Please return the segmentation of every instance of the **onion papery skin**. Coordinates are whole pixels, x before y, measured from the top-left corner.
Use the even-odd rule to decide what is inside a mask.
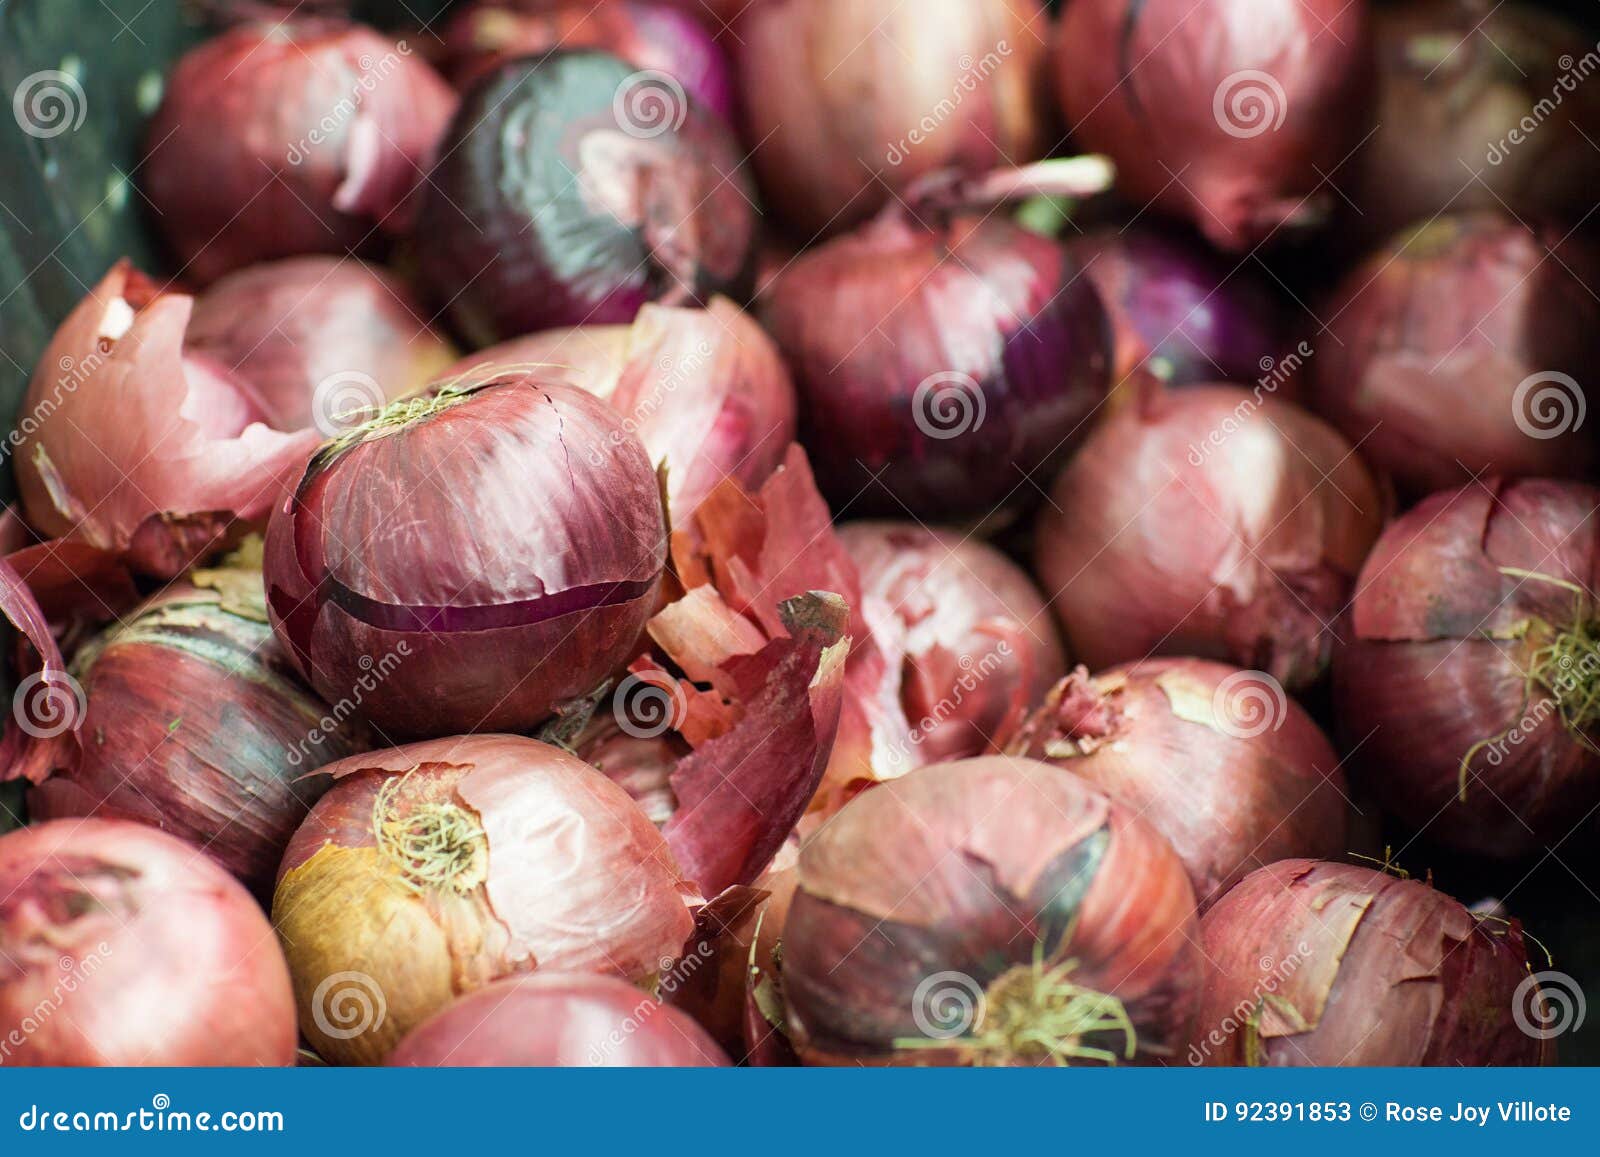
[[[1276,301],[1249,270],[1221,260],[1205,246],[1174,230],[1138,228],[1097,230],[1066,240],[1067,249],[1094,285],[1111,320],[1114,337],[1113,381],[1121,383],[1140,370],[1174,386],[1209,381],[1252,383],[1272,369],[1284,346],[1282,320]]]
[[[1202,659],[1149,660],[1112,668],[1092,678],[1082,668],[1056,686],[1010,747],[1010,753],[1054,764],[1089,781],[1155,827],[1167,839],[1187,867],[1202,911],[1251,871],[1282,858],[1340,856],[1347,852],[1348,805],[1340,759],[1313,720],[1278,688],[1255,673]]]
[[[1110,386],[1111,330],[1098,295],[1058,243],[1022,229],[999,216],[964,216],[923,228],[892,207],[868,225],[799,256],[766,292],[761,318],[789,360],[801,398],[803,439],[837,513],[939,518],[986,513],[1033,491],[1024,474],[1043,486],[1061,461]]]
[[[4,668],[16,677],[12,716],[4,721],[0,747],[0,783],[18,779],[37,784],[52,771],[59,746],[73,741],[83,721],[83,711],[49,621],[34,592],[13,563],[17,555],[0,556],[0,610],[15,633],[8,645],[10,662]],[[0,523],[15,524],[10,509]]]
[[[134,571],[160,579],[176,577],[214,549],[243,524],[263,520],[317,445],[315,432],[282,433],[266,425],[267,411],[252,386],[210,358],[182,350],[193,299],[162,291],[124,261],[115,265],[57,329],[30,379],[14,458],[18,488],[27,522],[43,536],[83,544],[125,561]]]
[[[182,263],[184,277],[201,285],[255,262],[309,253],[341,253],[366,246],[382,231],[405,232],[409,227],[412,194],[456,105],[455,92],[404,42],[394,42],[363,26],[336,19],[276,17],[242,24],[186,52],[167,77],[164,100],[148,126],[142,180],[160,227]]]
[[[325,446],[269,524],[264,571],[273,626],[310,684],[330,703],[346,699],[376,665],[391,668],[361,699],[358,711],[385,735],[406,737],[533,727],[564,701],[590,694],[626,662],[654,605],[666,551],[666,530],[657,478],[642,448],[605,404],[576,387],[524,373],[458,389],[447,387],[426,403],[401,404]]]
[[[463,6],[450,18],[443,31],[448,73],[458,86],[465,86],[514,57],[542,55],[553,50],[603,49],[639,70],[655,71],[672,77],[701,105],[733,124],[735,86],[731,62],[700,20],[669,5],[648,0],[609,0],[604,4],[580,3],[528,4],[502,0],[483,0]]]
[[[1600,616],[1600,541],[1594,523],[1600,488],[1550,480],[1490,481],[1431,496],[1390,526],[1371,553],[1354,596],[1349,629],[1334,658],[1333,694],[1344,743],[1351,749],[1353,774],[1376,793],[1386,809],[1445,844],[1488,856],[1513,857],[1563,840],[1600,799],[1599,731],[1584,709],[1599,665],[1587,640]],[[1545,651],[1566,641],[1566,651]]]
[[[496,365],[542,364],[604,400],[622,417],[625,428],[639,438],[653,462],[665,465],[669,512],[674,525],[684,525],[707,494],[729,476],[754,491],[778,468],[797,434],[797,403],[794,385],[777,347],[756,322],[726,298],[715,297],[706,308],[678,308],[646,303],[631,325],[592,325],[546,331],[497,345],[461,360],[458,370],[476,374]]]
[[[355,757],[322,769],[334,781],[291,841],[281,868],[272,914],[293,974],[302,1032],[318,1054],[332,1063],[379,1064],[407,1033],[458,996],[505,977],[538,969],[602,973],[645,983],[676,959],[694,924],[688,907],[701,898],[681,874],[660,834],[622,790],[582,761],[556,747],[515,736],[487,735],[433,740]]]
[[[1370,67],[1370,33],[1366,3],[1326,0],[1071,0],[1056,30],[1052,65],[1059,98],[1076,141],[1086,149],[1111,155],[1117,165],[1119,190],[1125,198],[1187,219],[1221,250],[1241,250],[1268,238],[1283,225],[1307,214],[1313,196],[1358,140]]]
[[[1600,352],[1600,305],[1586,286],[1600,280],[1600,256],[1591,245],[1561,229],[1531,229],[1493,212],[1441,218],[1399,234],[1346,276],[1323,311],[1331,332],[1309,363],[1309,405],[1357,443],[1367,461],[1392,476],[1403,493],[1417,497],[1485,474],[1586,478],[1598,461],[1592,429],[1581,428],[1587,404],[1583,384]]]
[[[1600,159],[1587,143],[1600,132],[1600,95],[1572,74],[1571,64],[1594,50],[1594,37],[1545,7],[1488,0],[1421,0],[1415,3],[1374,7],[1375,64],[1374,133],[1350,159],[1350,196],[1361,215],[1349,214],[1348,232],[1376,243],[1397,230],[1445,212],[1503,211],[1519,219],[1583,219],[1594,203],[1586,191],[1600,183]]]
[[[245,889],[195,847],[144,825],[119,820],[89,819],[41,823],[0,836],[0,1029],[7,1066],[289,1066],[296,1061],[295,1007],[288,972],[265,917]]]
[[[798,886],[784,930],[783,984],[792,1039],[807,1064],[1050,1064],[1042,1047],[979,1043],[995,1032],[1012,1041],[1029,1026],[1045,1032],[1044,1021],[1018,1016],[1007,992],[1033,968],[1068,968],[1064,981],[1114,999],[1127,1018],[1122,1031],[1094,1031],[1060,1046],[1105,1049],[1101,1062],[1154,1061],[1179,1055],[1189,1038],[1190,1020],[1202,972],[1193,892],[1181,862],[1154,829],[1079,779],[1034,761],[995,756],[934,765],[859,795],[801,849]],[[945,999],[965,1002],[962,1017],[952,1017]],[[979,1014],[978,997],[995,1015]]]
[[[226,587],[173,584],[121,624],[79,650],[72,668],[88,703],[76,743],[61,745],[57,773],[30,793],[29,810],[34,820],[93,815],[133,820],[158,827],[201,848],[260,897],[270,897],[274,876],[286,845],[325,782],[301,778],[315,767],[358,751],[363,739],[358,728],[343,726],[299,679],[277,643],[260,602],[259,572],[243,572],[242,579],[255,585],[252,605],[237,604]],[[212,585],[218,572],[196,572],[195,581]]]
[[[1070,651],[1093,670],[1155,654],[1211,657],[1265,672],[1291,691],[1309,685],[1324,672],[1333,640],[1332,627],[1386,515],[1386,501],[1373,477],[1341,435],[1318,419],[1262,390],[1206,383],[1174,391],[1155,390],[1108,415],[1057,479],[1050,503],[1040,516],[1035,547],[1037,574],[1053,603]]]
[[[186,336],[186,348],[209,355],[255,387],[272,427],[285,431],[316,427],[328,436],[363,420],[384,403],[423,388],[457,359],[452,345],[428,324],[426,310],[397,278],[375,267],[348,259],[311,256],[260,264],[225,276],[196,298]]]
[[[386,1062],[392,1067],[719,1067],[729,1063],[719,1046],[686,1014],[659,1003],[631,984],[604,976],[539,972],[533,975],[503,980],[461,998],[410,1032]]]
[[[1047,18],[1038,0],[929,0],[910,8],[886,0],[776,0],[748,6],[739,14],[730,46],[738,66],[747,140],[756,144],[754,159],[765,199],[801,241],[844,229],[865,219],[927,173],[950,168],[972,173],[1037,160],[1052,141],[1043,74]]]
[[[1530,968],[1520,923],[1476,918],[1456,900],[1426,884],[1361,867],[1299,859],[1281,861],[1252,873],[1204,915],[1201,926],[1206,954],[1212,962],[1187,1060],[1194,1065],[1333,1066],[1520,1066],[1550,1063],[1553,1045],[1518,1026],[1518,1020],[1539,997],[1524,990]]]
[[[754,199],[732,131],[690,97],[602,51],[580,51],[512,61],[479,80],[465,96],[440,150],[441,160],[424,194],[416,241],[421,270],[457,328],[476,347],[546,328],[631,321],[645,302],[661,299],[677,305],[708,301],[719,292],[743,300],[754,277],[756,229]]]

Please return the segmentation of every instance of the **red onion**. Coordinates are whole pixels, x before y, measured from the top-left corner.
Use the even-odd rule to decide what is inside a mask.
[[[1083,667],[1056,686],[1010,747],[1012,753],[1051,763],[1078,774],[1148,821],[1170,842],[1188,870],[1202,911],[1254,868],[1291,856],[1336,856],[1347,851],[1348,804],[1339,760],[1313,720],[1269,676],[1200,659],[1151,660],[1113,668],[1091,678]]]
[[[1353,604],[1348,640],[1334,655],[1334,692],[1338,718],[1352,751],[1355,768],[1388,809],[1439,841],[1482,854],[1509,858],[1564,839],[1600,799],[1599,657],[1595,648],[1600,635],[1600,540],[1595,525],[1600,489],[1544,480],[1505,482],[1490,480],[1426,499],[1385,531],[1363,569]]]
[[[1075,139],[1084,147],[1110,154],[1118,165],[1118,191],[1139,204],[1153,203],[1190,221],[1219,248],[1237,250],[1256,244],[1284,225],[1309,216],[1322,184],[1356,143],[1370,54],[1366,3],[1347,0],[1071,0],[1058,26],[1054,64],[1058,93]]]
[[[197,297],[186,335],[186,348],[213,357],[253,385],[275,429],[300,430],[314,426],[330,437],[357,423],[386,402],[421,389],[457,358],[450,344],[430,327],[422,307],[395,277],[357,261],[327,257],[303,257],[256,266],[226,276]]]
[[[725,1067],[729,1062],[719,1047],[693,1019],[622,981],[603,976],[541,972],[501,981],[460,998],[409,1033],[386,1062],[392,1066],[433,1067]]]
[[[305,253],[341,253],[367,244],[379,228],[402,232],[409,226],[409,199],[454,108],[454,93],[404,41],[393,42],[367,28],[341,20],[303,17],[252,21],[204,42],[184,55],[167,78],[165,98],[149,124],[142,175],[160,227],[184,264],[184,274],[202,284],[253,262]]]
[[[288,955],[304,1035],[321,1057],[335,1063],[378,1063],[411,1030],[460,995],[507,976],[537,969],[604,973],[647,982],[676,959],[694,924],[687,906],[700,900],[652,824],[621,790],[587,764],[558,748],[516,736],[486,735],[434,740],[345,759],[322,770],[335,781],[291,841],[282,865],[272,914]]]
[[[1401,234],[1348,274],[1323,310],[1332,340],[1318,343],[1317,356],[1309,361],[1311,405],[1360,446],[1363,455],[1413,496],[1460,484],[1485,473],[1585,477],[1597,462],[1591,430],[1581,430],[1587,403],[1583,382],[1600,350],[1600,303],[1587,286],[1600,282],[1600,253],[1563,230],[1532,230],[1495,213],[1445,217]]]
[[[783,984],[792,1036],[806,1063],[1050,1064],[1144,1062],[1177,1056],[1189,1039],[1190,1017],[1205,963],[1198,950],[1193,893],[1181,862],[1153,828],[1081,781],[1035,761],[989,757],[932,766],[865,793],[850,803],[802,849],[799,882],[784,932]]]
[[[1036,553],[1039,578],[1053,602],[1071,651],[1093,669],[1154,654],[1199,655],[1262,670],[1290,690],[1306,687],[1324,670],[1332,643],[1332,628],[1386,512],[1378,486],[1343,437],[1319,420],[1257,388],[1202,384],[1177,391],[1156,391],[1108,416],[1059,477],[1037,527]]]
[[[1188,1059],[1191,1064],[1296,1066],[1535,1065],[1551,1060],[1551,1045],[1528,1029],[1528,1016],[1541,999],[1518,923],[1476,918],[1458,902],[1429,885],[1356,866],[1287,859],[1249,875],[1206,914],[1201,924],[1206,954],[1212,962]]]
[[[534,334],[483,350],[459,363],[458,370],[477,373],[480,366],[532,363],[558,368],[575,384],[606,400],[643,444],[652,461],[666,464],[669,508],[674,524],[684,524],[704,497],[727,476],[754,490],[779,466],[796,434],[795,389],[779,352],[758,324],[726,298],[716,297],[703,310],[646,304],[632,325],[591,325]]]
[[[764,294],[762,318],[789,359],[801,397],[806,442],[835,509],[944,519],[963,514],[987,514],[998,504],[1032,492],[1027,474],[1044,483],[1109,386],[1111,332],[1097,294],[1059,244],[1022,229],[1000,216],[953,215],[923,226],[896,204],[867,226],[801,255]]]
[[[667,542],[656,476],[641,447],[603,403],[572,386],[520,372],[480,384],[447,385],[432,397],[397,403],[324,447],[269,524],[264,568],[273,626],[309,682],[326,700],[338,702],[383,658],[405,643],[410,651],[360,703],[360,713],[387,734],[411,736],[532,727],[563,701],[590,694],[626,661],[654,605]]]
[[[953,168],[971,173],[1037,159],[1052,140],[1042,96],[1043,37],[1049,22],[1038,0],[927,0],[912,6],[890,0],[770,0],[743,8],[731,44],[739,67],[742,104],[764,194],[784,222],[807,238],[861,222],[926,173]]]
[[[262,520],[318,442],[315,432],[280,433],[266,426],[267,410],[252,386],[211,359],[182,350],[192,300],[184,295],[164,293],[125,262],[116,265],[60,326],[37,365],[26,396],[15,457],[18,487],[27,521],[45,536],[63,537],[127,559],[137,570],[163,579],[182,573],[241,523]]]
[[[672,78],[697,102],[732,124],[734,108],[734,80],[732,66],[703,23],[688,13],[654,0],[612,0],[599,4],[583,2],[530,3],[526,0],[480,0],[460,7],[443,30],[450,74],[458,85],[466,85],[514,57],[542,55],[553,50],[605,49],[637,69]]]
[[[1600,139],[1600,92],[1585,83],[1594,65],[1580,62],[1595,50],[1595,37],[1545,7],[1492,0],[1415,0],[1403,5],[1374,7],[1376,66],[1373,131],[1350,161],[1349,195],[1360,214],[1349,214],[1358,234],[1376,239],[1445,211],[1502,210],[1520,219],[1547,217],[1582,219],[1594,205],[1588,191],[1600,182],[1600,158],[1588,142]]]
[[[481,79],[465,97],[441,148],[441,160],[424,196],[416,243],[423,272],[463,335],[479,346],[547,327],[631,321],[645,301],[685,304],[725,293],[742,299],[753,278],[756,212],[735,139],[718,117],[691,100],[671,77],[636,70],[605,52],[583,51],[512,61]]]
[[[38,824],[0,837],[0,1062],[8,1066],[208,1066],[293,1065],[296,1053],[293,999],[282,953],[276,947],[269,924],[247,892],[196,848],[152,828],[124,821],[89,819]]]

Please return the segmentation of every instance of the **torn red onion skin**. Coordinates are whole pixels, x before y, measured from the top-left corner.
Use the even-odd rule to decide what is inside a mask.
[[[1523,1066],[1553,1063],[1553,1042],[1526,1031],[1518,1022],[1541,997],[1525,987],[1531,969],[1520,923],[1476,915],[1428,884],[1357,866],[1298,859],[1280,861],[1249,875],[1208,912],[1200,924],[1206,953],[1216,966],[1208,975],[1187,1060],[1191,1065],[1310,1066]]]
[[[1054,140],[1043,75],[1047,18],[1038,0],[928,0],[912,9],[886,0],[779,0],[745,7],[728,42],[739,69],[741,103],[765,199],[799,241],[838,232],[863,221],[930,172],[949,168],[971,173],[1037,160]],[[929,113],[937,107],[941,113],[931,128]]]
[[[506,977],[539,969],[606,974],[647,983],[676,959],[693,926],[689,906],[701,903],[699,892],[681,874],[660,834],[622,789],[560,748],[515,736],[484,735],[427,741],[347,759],[322,770],[334,781],[290,843],[281,867],[273,916],[289,958],[303,1034],[320,1055],[332,1063],[379,1064],[407,1033],[459,996]],[[336,976],[355,970],[384,994],[387,1016],[344,1023]],[[346,1002],[373,995],[350,989]]]
[[[1279,859],[1344,855],[1347,850],[1348,802],[1343,771],[1331,745],[1308,714],[1262,675],[1202,659],[1154,659],[1112,668],[1091,678],[1083,667],[1057,685],[1021,730],[1008,752],[1052,764],[1082,777],[1146,820],[1169,841],[1188,869],[1202,912],[1249,872]]]
[[[320,436],[315,431],[279,432],[266,424],[267,412],[256,389],[214,360],[182,349],[193,301],[185,295],[164,292],[124,261],[115,265],[59,327],[36,368],[21,411],[24,415],[50,414],[50,421],[23,421],[15,458],[18,487],[26,520],[43,537],[80,543],[124,560],[135,571],[160,580],[175,577],[220,546],[244,526],[263,520],[314,450]]]
[[[0,610],[20,637],[10,650],[25,659],[14,660],[12,653],[0,657],[0,668],[10,673],[15,661],[16,686],[14,691],[12,716],[5,720],[0,744],[0,781],[23,780],[36,784],[50,774],[59,746],[70,743],[83,723],[83,705],[47,619],[27,581],[16,570],[10,558],[0,556]]]
[[[415,246],[423,275],[460,334],[477,347],[547,328],[629,322],[649,300],[679,305],[708,301],[719,292],[740,301],[749,294],[754,268],[757,211],[732,130],[668,79],[639,71],[608,53],[588,50],[511,61],[479,80],[466,95],[441,147],[441,159],[424,195]]]
[[[1387,810],[1444,844],[1481,855],[1507,859],[1561,842],[1600,799],[1600,732],[1595,716],[1596,663],[1593,654],[1600,586],[1600,541],[1594,527],[1600,489],[1551,480],[1489,481],[1431,496],[1392,524],[1372,550],[1354,597],[1348,630],[1334,660],[1333,699],[1356,779],[1375,792]]]
[[[186,349],[211,357],[254,386],[270,425],[279,430],[318,429],[328,437],[364,419],[387,402],[422,389],[457,359],[456,350],[428,323],[429,313],[396,277],[371,265],[348,259],[311,255],[255,265],[225,276],[196,297],[185,339]]]
[[[288,972],[265,916],[243,887],[195,847],[148,826],[119,820],[89,819],[40,823],[0,836],[0,952],[7,963],[6,983],[0,986],[0,1038],[6,1039],[8,1066],[289,1066],[297,1058],[294,1007]]]
[[[1150,205],[1189,221],[1221,250],[1240,251],[1269,239],[1288,226],[1309,225],[1325,216],[1332,198],[1322,184],[1358,141],[1371,57],[1367,5],[1336,0],[1082,0],[1072,0],[1057,26],[1051,65],[1066,121],[1081,146],[1111,155],[1119,167],[1118,192],[1138,206]]]
[[[1153,655],[1194,655],[1265,672],[1291,692],[1311,685],[1326,669],[1337,619],[1387,514],[1387,498],[1348,442],[1328,425],[1261,388],[1206,384],[1175,390],[1149,389],[1137,403],[1116,409],[1103,420],[1057,480],[1036,529],[1035,570],[1058,615],[1069,650],[1093,670]]]
[[[1392,477],[1403,496],[1417,497],[1485,475],[1586,478],[1599,458],[1591,430],[1580,429],[1587,404],[1583,382],[1600,350],[1600,305],[1587,286],[1600,279],[1600,251],[1564,228],[1531,228],[1493,212],[1440,217],[1396,236],[1345,276],[1320,314],[1328,319],[1329,339],[1316,341],[1316,356],[1308,360],[1308,404],[1360,446],[1364,458]]]
[[[691,1017],[646,995],[639,988],[612,977],[542,971],[532,975],[503,980],[460,998],[410,1032],[385,1062],[391,1067],[718,1067],[730,1064],[722,1050]]]
[[[336,18],[275,17],[240,25],[200,44],[182,57],[167,78],[164,100],[148,125],[141,177],[159,226],[179,258],[184,276],[202,285],[255,262],[308,253],[341,253],[371,246],[384,230],[404,234],[410,227],[411,196],[456,105],[454,92],[404,41],[392,42],[369,28]],[[341,119],[332,110],[353,108]]]
[[[1181,862],[1155,830],[1077,778],[1031,760],[987,757],[931,766],[859,795],[802,848],[797,889],[784,931],[783,987],[792,1039],[806,1064],[999,1065],[1151,1063],[1178,1057],[1189,1039],[1193,999],[1203,974],[1193,893]]]
[[[359,685],[357,712],[389,737],[535,727],[565,701],[588,695],[625,665],[654,606],[666,551],[666,529],[657,477],[641,446],[602,402],[571,385],[523,371],[487,383],[445,384],[431,397],[397,404],[324,446],[269,524],[264,571],[273,626],[308,682],[330,703],[351,698]],[[377,681],[369,674],[381,664],[389,673]]]

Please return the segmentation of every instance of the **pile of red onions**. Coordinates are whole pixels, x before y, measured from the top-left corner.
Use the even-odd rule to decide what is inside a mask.
[[[1349,273],[1321,311],[1330,331],[1309,361],[1309,404],[1360,446],[1362,454],[1412,496],[1459,485],[1483,474],[1585,477],[1597,461],[1592,430],[1582,428],[1588,402],[1584,382],[1600,353],[1600,303],[1588,286],[1600,283],[1600,252],[1562,229],[1530,229],[1495,212],[1440,218],[1398,236]]]
[[[1206,955],[1211,962],[1188,1059],[1194,1065],[1345,1066],[1506,1066],[1547,1064],[1553,1055],[1549,1040],[1523,1028],[1543,998],[1530,981],[1528,955],[1519,923],[1472,915],[1463,905],[1429,885],[1357,866],[1286,859],[1251,874],[1206,914],[1201,925]]]
[[[1234,251],[1259,243],[1285,225],[1314,215],[1319,188],[1357,141],[1369,60],[1367,4],[1348,0],[1071,0],[1057,27],[1053,69],[1068,126],[1081,146],[1110,154],[1118,165],[1118,192],[1141,206],[1151,203],[1189,220],[1217,247]]]
[[[4,982],[0,984],[0,1061],[9,1066],[249,1066],[294,1064],[296,1054],[295,1014],[289,976],[267,920],[248,893],[199,849],[140,823],[92,819],[42,823],[0,836],[0,961],[4,961]]]
[[[1253,869],[1292,856],[1338,856],[1346,851],[1348,811],[1344,776],[1334,751],[1313,720],[1266,675],[1196,659],[1156,659],[1111,669],[1091,678],[1083,667],[1056,686],[1010,747],[1011,753],[1055,764],[1086,779],[1154,826],[1171,844],[1188,869],[1202,911]]]
[[[667,545],[662,503],[655,472],[638,441],[604,403],[571,385],[523,372],[392,404],[377,417],[325,445],[269,523],[264,571],[273,626],[305,678],[330,703],[347,698],[376,663],[390,671],[359,703],[359,713],[389,737],[532,728],[564,701],[591,694],[626,662],[655,603]]]
[[[1357,771],[1389,810],[1444,843],[1485,855],[1509,858],[1564,839],[1600,800],[1600,538],[1595,522],[1600,490],[1574,482],[1494,480],[1431,496],[1388,528],[1367,560],[1354,598],[1348,635],[1334,659],[1334,701]]]
[[[1150,1062],[1178,1056],[1189,1039],[1192,1003],[1203,973],[1192,890],[1182,863],[1154,829],[1079,779],[1034,761],[991,757],[930,766],[858,796],[802,848],[798,887],[785,926],[782,976],[792,1038],[806,1063],[1021,1065]]]
[[[334,781],[291,841],[283,861],[272,912],[290,962],[302,1032],[321,1057],[336,1063],[379,1063],[410,1031],[459,996],[508,975],[542,969],[613,974],[630,981],[648,981],[675,960],[694,926],[689,907],[700,895],[681,875],[661,835],[620,788],[563,749],[514,736],[489,735],[434,740],[347,759],[322,770]]]
[[[361,25],[331,18],[287,17],[248,22],[200,44],[182,57],[167,78],[164,100],[148,125],[142,177],[159,226],[182,262],[185,276],[202,284],[253,262],[308,253],[340,253],[368,245],[380,229],[401,233],[409,227],[410,198],[456,105],[453,91],[405,41],[394,42]]]
[[[646,995],[640,988],[609,976],[544,972],[497,982],[460,998],[410,1032],[386,1061],[391,1066],[436,1067],[709,1067],[729,1064],[721,1049],[691,1017]]]
[[[1204,385],[1174,391],[1154,390],[1107,416],[1058,478],[1037,526],[1036,569],[1063,627],[1070,651],[1094,669],[1155,654],[1217,658],[1267,673],[1290,691],[1309,685],[1322,673],[1332,646],[1334,623],[1385,516],[1385,502],[1373,478],[1340,433],[1262,388]]]
[[[719,117],[687,96],[673,78],[641,71],[602,51],[577,51],[509,62],[479,80],[465,96],[440,149],[441,160],[425,192],[416,237],[418,259],[428,282],[460,331],[477,346],[548,327],[630,321],[647,300],[684,305],[725,293],[742,300],[753,278],[756,211],[735,138]]]
[[[186,349],[215,359],[253,386],[270,425],[283,431],[315,428],[329,436],[362,421],[388,401],[421,389],[457,358],[454,349],[427,323],[425,311],[399,279],[377,268],[349,259],[308,256],[253,266],[220,279],[196,298],[185,339]]]

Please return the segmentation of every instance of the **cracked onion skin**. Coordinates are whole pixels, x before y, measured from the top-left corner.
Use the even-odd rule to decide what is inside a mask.
[[[1189,1039],[1191,1012],[1203,974],[1193,892],[1181,861],[1154,829],[1083,781],[1035,761],[994,756],[929,766],[855,797],[801,849],[799,881],[784,929],[782,975],[792,1040],[807,1064],[1049,1064],[1042,1044],[1021,1039],[1028,1030],[1046,1031],[1038,1009],[1022,998],[1038,961],[1046,970],[1068,965],[1065,980],[1120,1007],[1131,1027],[1050,1040],[1062,1050],[1105,1049],[1104,1061],[1150,1063],[1178,1057]],[[945,1000],[966,1001],[959,1019]],[[975,1014],[980,992],[990,1013]]]
[[[307,680],[325,699],[338,704],[387,655],[403,656],[377,685],[358,697],[359,712],[386,736],[406,737],[533,727],[564,701],[590,694],[626,662],[653,608],[666,554],[666,529],[656,474],[639,443],[604,403],[574,386],[524,372],[482,383],[447,386],[427,401],[397,403],[364,425],[326,444],[269,523],[264,571],[273,626]]]
[[[302,1032],[319,1055],[333,1063],[379,1064],[406,1034],[456,998],[502,978],[539,969],[604,974],[644,984],[677,959],[694,926],[689,906],[701,900],[695,885],[683,879],[660,833],[620,787],[565,750],[516,735],[481,735],[427,741],[347,759],[321,770],[334,780],[291,841],[281,866],[272,912],[292,973]]]
[[[141,823],[93,818],[40,823],[0,836],[0,1036],[7,1066],[293,1066],[297,1045],[293,998],[284,958],[260,909],[244,888],[198,848]]]
[[[1332,746],[1305,710],[1255,673],[1203,659],[1151,659],[1110,669],[1090,678],[1083,667],[1060,683],[1024,725],[1008,752],[1058,766],[1087,780],[1155,827],[1171,844],[1188,869],[1202,912],[1249,872],[1282,858],[1338,856],[1346,852],[1349,814],[1344,775]]]
[[[1553,1062],[1553,1043],[1524,1032],[1516,1020],[1539,996],[1519,990],[1531,973],[1520,923],[1479,917],[1431,885],[1358,866],[1298,859],[1278,862],[1249,875],[1207,913],[1200,924],[1206,953],[1216,964],[1207,981],[1187,1059],[1192,1065],[1311,1066],[1532,1066]]]
[[[1266,672],[1291,691],[1311,685],[1325,670],[1333,641],[1331,627],[1386,516],[1387,498],[1345,438],[1319,419],[1259,388],[1206,384],[1176,390],[1154,389],[1106,417],[1059,476],[1036,529],[1035,570],[1052,601],[1071,652],[1093,670],[1155,654],[1211,658]]]
[[[415,245],[423,276],[463,337],[480,347],[545,328],[630,322],[648,300],[677,305],[708,301],[719,292],[739,301],[747,297],[755,271],[757,210],[734,135],[716,115],[605,52],[587,50],[512,61],[480,79],[466,94],[440,148],[440,162],[422,197]]]
[[[1592,643],[1600,618],[1600,537],[1594,524],[1600,489],[1571,482],[1490,480],[1431,496],[1390,526],[1373,550],[1353,599],[1349,627],[1333,661],[1333,696],[1343,741],[1351,751],[1352,774],[1374,792],[1387,810],[1443,844],[1482,855],[1508,859],[1562,842],[1600,800],[1600,735],[1591,700],[1597,676]]]

